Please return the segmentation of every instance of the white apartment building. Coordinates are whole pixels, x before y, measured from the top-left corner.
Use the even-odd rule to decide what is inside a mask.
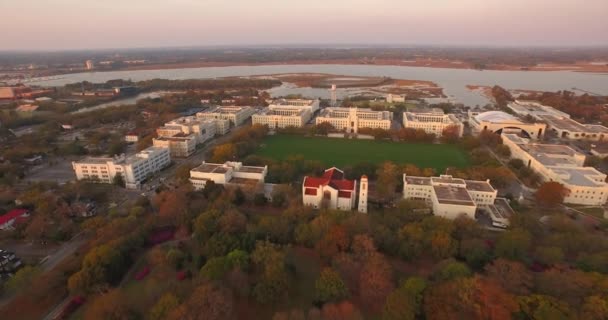
[[[227,185],[235,185],[253,187],[264,184],[264,180],[268,171],[266,166],[262,167],[254,166],[245,166],[240,162],[232,162],[228,161],[223,164],[213,163],[208,163],[204,162],[199,166],[190,171],[190,181],[196,190],[200,190],[203,189],[208,181],[212,181],[216,184]]]
[[[386,97],[386,101],[389,103],[401,103],[405,102],[406,99],[404,95],[393,94],[389,93]]]
[[[461,137],[463,133],[464,125],[452,114],[444,114],[443,110],[435,108],[428,112],[403,112],[403,126],[406,128],[421,129],[430,134],[434,134],[437,136],[441,136],[444,130],[449,127],[458,127],[458,136]]]
[[[469,112],[469,123],[472,129],[478,133],[484,130],[488,130],[492,132],[500,134],[505,133],[518,133],[526,135],[533,139],[541,139],[546,129],[546,124],[542,123],[526,123],[507,113],[500,111],[488,111],[483,113]]]
[[[347,132],[348,133],[357,133],[360,128],[379,128],[387,130],[391,129],[392,113],[388,111],[376,111],[366,108],[353,108],[331,107],[323,109],[320,114],[316,119],[316,125],[326,122],[329,123],[338,130]]]
[[[583,124],[571,119],[570,115],[566,113],[549,106],[546,106],[534,101],[523,101],[518,100],[508,104],[508,107],[520,116],[530,116],[537,120],[547,124],[547,130],[554,132],[559,138],[571,140],[582,140],[601,141],[608,137],[608,128],[601,125],[587,124]]]
[[[179,158],[183,158],[188,157],[193,154],[196,150],[197,140],[194,134],[188,134],[180,133],[173,136],[167,137],[161,137],[153,139],[153,146],[158,147],[164,148],[168,148],[172,157]]]
[[[567,146],[562,145],[540,144],[531,143],[528,139],[522,138],[513,134],[503,134],[503,144],[510,149],[512,158],[521,159],[525,165],[539,173],[543,181],[555,181],[561,183],[568,191],[564,199],[565,203],[588,205],[601,205],[605,204],[608,198],[608,185],[605,181],[607,176],[596,169],[592,167],[584,167],[584,164],[586,156]]]
[[[291,127],[302,127],[310,120],[311,114],[308,109],[286,108],[273,109],[265,108],[265,109],[256,114],[252,115],[252,124],[266,125],[269,129],[273,129]]]
[[[169,149],[165,148],[150,147],[130,156],[126,157],[125,155],[114,157],[90,157],[77,161],[71,162],[78,180],[90,180],[103,183],[112,183],[116,175],[121,174],[124,180],[127,188],[138,189],[143,181],[155,173],[170,165],[171,159]]]
[[[475,215],[478,209],[482,210],[489,214],[495,226],[500,227],[507,227],[509,224],[509,217],[512,212],[505,199],[497,198],[497,190],[492,187],[489,180],[483,181],[466,180],[453,177],[449,175],[442,175],[438,177],[428,177],[408,176],[404,174],[403,179],[404,184],[403,195],[404,199],[409,199],[425,201],[432,209],[434,214],[440,216],[450,219],[455,219],[463,215],[467,216],[468,218],[475,219]]]
[[[277,99],[270,102],[268,108],[272,110],[287,109],[303,109],[308,110],[311,115],[315,113],[320,107],[320,101],[317,99],[314,100],[310,99]]]
[[[229,120],[232,126],[238,126],[242,124],[253,115],[256,111],[252,108],[247,106],[242,107],[238,106],[216,106],[203,111],[196,114],[196,117],[200,119],[215,120],[221,119],[225,120]]]
[[[326,170],[321,177],[312,177],[306,176],[303,181],[302,190],[303,204],[317,209],[325,207],[325,208],[349,211],[355,208],[356,202],[357,182],[353,180],[344,179],[344,172],[334,167]],[[365,201],[365,211],[367,211],[367,201]],[[364,208],[362,204],[361,209]]]

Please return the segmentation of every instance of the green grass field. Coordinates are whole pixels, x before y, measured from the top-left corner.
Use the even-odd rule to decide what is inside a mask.
[[[273,159],[282,160],[290,156],[301,155],[308,160],[318,160],[328,166],[335,166],[340,167],[365,162],[380,163],[386,161],[390,161],[400,164],[410,163],[422,168],[434,168],[441,171],[448,167],[466,167],[469,163],[468,156],[462,149],[453,145],[431,144],[411,144],[383,141],[343,139],[339,138],[315,138],[287,135],[274,135],[265,139],[256,155]]]

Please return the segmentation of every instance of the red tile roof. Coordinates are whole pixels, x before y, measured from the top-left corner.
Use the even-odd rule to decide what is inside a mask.
[[[304,180],[305,194],[309,194],[308,192],[309,188],[318,188],[323,185],[328,185],[335,189],[339,191],[339,197],[351,198],[351,193],[355,188],[355,180],[350,180],[344,179],[344,175],[343,172],[336,168],[330,168],[324,172],[323,176],[319,178],[317,177],[305,177]],[[309,195],[316,195],[316,190],[315,193]]]
[[[15,209],[1,216],[0,217],[0,225],[2,225],[10,221],[19,217],[20,217],[28,212],[26,209]]]
[[[306,188],[305,190],[305,194],[308,195],[317,195],[317,189],[311,188]]]

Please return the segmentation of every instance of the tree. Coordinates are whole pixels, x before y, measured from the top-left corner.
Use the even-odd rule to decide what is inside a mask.
[[[528,294],[533,286],[533,279],[532,275],[523,264],[517,262],[504,259],[496,259],[484,269],[488,278],[495,281],[509,292],[518,295],[523,295]]]
[[[561,248],[554,246],[538,246],[535,251],[535,256],[537,261],[545,265],[550,266],[557,264],[563,261],[564,257],[564,254]]]
[[[382,319],[387,320],[414,320],[418,314],[420,316],[423,293],[427,285],[425,280],[421,278],[413,277],[403,283],[399,288],[395,290],[387,297],[382,314]]]
[[[280,246],[267,242],[258,241],[251,257],[252,262],[262,270],[262,275],[258,283],[255,285],[253,294],[258,301],[262,303],[268,303],[280,300],[287,295],[288,289],[288,277],[285,268],[285,251]]]
[[[364,320],[361,314],[353,304],[348,301],[344,301],[340,303],[329,303],[324,305],[321,312],[323,320]]]
[[[203,284],[195,289],[187,301],[171,312],[167,319],[174,320],[215,320],[232,319],[234,311],[234,304],[232,294],[229,289],[217,286],[213,284]]]
[[[149,316],[151,320],[161,320],[165,319],[171,311],[179,306],[179,301],[175,295],[171,293],[166,293],[160,298],[152,308],[150,312]]]
[[[445,143],[453,143],[457,142],[460,137],[460,127],[456,125],[451,125],[447,127],[442,131],[442,133],[441,140]]]
[[[246,199],[245,193],[243,191],[239,186],[234,192],[233,194],[232,203],[238,206],[243,205],[241,204],[245,203]]]
[[[175,172],[175,177],[179,183],[185,183],[189,181],[190,177],[190,172],[195,166],[194,164],[190,163],[184,163],[177,167],[177,168]]]
[[[608,319],[608,299],[595,295],[586,298],[583,305],[581,310],[580,319],[585,320],[604,320]]]
[[[513,260],[522,260],[528,253],[531,243],[531,237],[528,231],[521,229],[510,229],[500,235],[495,247],[495,252],[497,256]]]
[[[337,272],[330,268],[324,268],[321,272],[319,277],[316,281],[315,286],[315,290],[316,300],[324,303],[327,302],[332,302],[339,301],[346,298],[348,295],[348,290],[345,284]]]
[[[4,285],[5,290],[10,293],[14,293],[21,290],[21,289],[26,288],[31,284],[34,279],[40,272],[38,268],[30,266],[25,266],[17,271]]]
[[[377,181],[376,187],[377,191],[379,197],[385,201],[391,201],[395,196],[395,191],[398,181],[398,168],[394,163],[390,162],[385,162],[378,168],[377,175],[378,176]]]
[[[448,259],[443,261],[437,265],[437,269],[433,275],[433,279],[439,281],[446,281],[464,277],[468,277],[472,275],[471,271],[466,265],[462,263],[452,259]]]
[[[119,289],[115,289],[103,294],[94,299],[89,308],[86,309],[84,319],[89,320],[105,319],[110,320],[118,320],[137,319],[137,314],[131,308],[124,294]]]
[[[236,159],[237,153],[237,149],[235,144],[231,143],[226,143],[217,146],[213,149],[213,153],[211,158],[212,162],[221,163],[228,161],[232,161]]]
[[[325,235],[317,244],[317,249],[322,256],[328,258],[332,257],[339,252],[348,249],[350,242],[348,235],[345,229],[342,225],[336,225],[331,227],[331,228]]]
[[[390,265],[382,255],[376,254],[369,259],[363,266],[360,276],[360,296],[370,307],[375,308],[381,307],[387,296],[391,293],[394,288],[392,280],[392,269]]]
[[[535,193],[535,197],[539,204],[544,205],[542,206],[552,207],[557,205],[563,203],[565,197],[568,191],[563,184],[554,181],[550,181],[542,184]]]
[[[267,201],[267,200],[266,196],[262,193],[256,193],[254,196],[254,204],[257,206],[262,206],[266,205]]]
[[[538,320],[552,319],[553,320],[565,320],[572,319],[573,315],[574,315],[567,304],[559,300],[549,296],[539,295],[533,295],[529,296],[523,296],[518,298],[519,306],[520,304],[521,313],[525,319]]]

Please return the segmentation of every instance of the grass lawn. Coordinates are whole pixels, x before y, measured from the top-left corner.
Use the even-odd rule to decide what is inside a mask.
[[[291,135],[276,135],[266,137],[256,155],[278,160],[282,160],[295,155],[301,155],[308,160],[319,160],[327,166],[334,166],[341,167],[363,162],[381,163],[385,161],[390,161],[400,164],[410,163],[422,168],[434,168],[441,172],[447,167],[466,167],[469,163],[467,154],[457,146],[438,144],[412,144],[384,141],[344,139],[338,138],[316,138]]]

